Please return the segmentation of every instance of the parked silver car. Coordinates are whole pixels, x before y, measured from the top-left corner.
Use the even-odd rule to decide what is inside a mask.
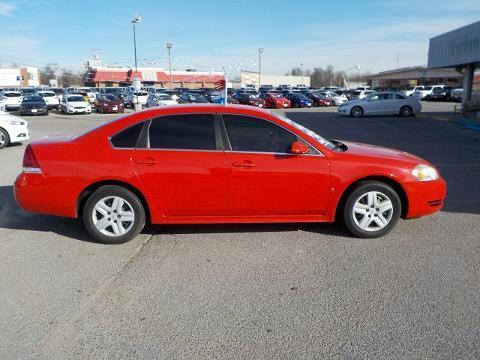
[[[378,92],[370,95],[362,99],[349,101],[341,105],[338,110],[341,115],[356,117],[357,118],[366,115],[400,115],[405,117],[414,115],[420,112],[422,107],[419,100],[411,97],[406,97],[400,94],[392,92]]]
[[[165,93],[150,93],[148,96],[147,100],[146,105],[147,108],[152,107],[170,105],[174,105],[179,103],[175,100],[173,100],[171,96]]]

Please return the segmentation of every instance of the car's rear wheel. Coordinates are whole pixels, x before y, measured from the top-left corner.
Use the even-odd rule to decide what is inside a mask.
[[[118,244],[126,242],[132,239],[140,233],[144,226],[146,220],[145,211],[142,203],[136,195],[128,189],[114,185],[107,185],[99,188],[87,199],[82,213],[84,226],[91,236],[97,241],[108,244]]]
[[[407,105],[405,105],[401,107],[399,112],[401,116],[406,117],[408,117],[412,115],[413,111],[411,107]]]
[[[0,149],[4,148],[4,147],[8,146],[8,145],[10,141],[9,135],[7,131],[2,128],[0,128]]]
[[[401,213],[401,202],[399,197],[393,188],[384,183],[376,181],[366,181],[359,184],[357,188],[348,196],[343,209],[343,219],[346,226],[353,235],[363,238],[373,238],[382,236],[390,232],[397,222]]]
[[[350,112],[350,115],[355,118],[359,118],[359,117],[363,116],[363,109],[361,107],[357,106],[356,106],[352,108]]]

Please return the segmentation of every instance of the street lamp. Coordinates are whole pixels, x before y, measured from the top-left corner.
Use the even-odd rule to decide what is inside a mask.
[[[258,51],[258,55],[259,59],[258,62],[259,70],[258,83],[258,87],[260,90],[261,82],[261,54],[262,54],[264,50],[263,48],[259,48]]]
[[[301,71],[301,84],[303,88],[304,82],[304,74],[303,67],[303,63],[300,63]]]
[[[172,43],[168,43],[167,42],[166,47],[168,51],[169,64],[170,82],[170,88],[172,91],[173,87],[172,73],[171,58],[171,53]]]
[[[134,90],[138,90],[139,86],[138,72],[137,61],[136,39],[136,29],[135,25],[140,23],[141,17],[140,15],[135,15],[134,19],[131,21],[133,29],[134,49],[135,72],[135,75],[133,80]],[[135,110],[138,111],[138,95],[136,98]]]

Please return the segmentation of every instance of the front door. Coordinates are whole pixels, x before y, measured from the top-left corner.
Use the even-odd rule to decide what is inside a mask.
[[[240,115],[222,115],[231,151],[226,151],[227,166],[229,170],[228,177],[228,202],[227,213],[231,216],[277,216],[322,215],[327,208],[328,202],[330,177],[328,159],[312,147],[309,154],[301,155],[295,155],[288,152],[292,142],[299,140],[296,135],[272,122],[262,119]]]
[[[149,129],[149,146],[144,149],[136,149],[132,158],[135,170],[145,190],[147,197],[163,218],[205,216],[218,216],[225,215],[226,209],[226,172],[225,155],[222,149],[217,147],[215,132],[215,120],[212,115],[198,114],[163,116],[152,120]]]

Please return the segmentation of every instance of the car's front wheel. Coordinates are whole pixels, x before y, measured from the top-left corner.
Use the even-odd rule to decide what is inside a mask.
[[[139,234],[145,225],[146,217],[144,207],[138,197],[132,192],[124,187],[113,185],[107,185],[99,188],[87,199],[82,214],[85,227],[91,236],[97,241],[108,244],[118,244],[126,242],[132,239]]]
[[[359,184],[357,187],[348,197],[343,208],[343,219],[346,226],[353,235],[363,238],[373,238],[382,236],[390,232],[397,222],[401,213],[401,201],[398,195],[393,188],[384,183],[376,181],[366,181]]]
[[[363,116],[363,109],[361,107],[357,106],[356,106],[351,109],[350,115],[355,118],[359,118],[359,117]]]
[[[7,131],[1,128],[0,129],[0,149],[4,148],[5,147],[9,144],[10,140],[9,135]]]

